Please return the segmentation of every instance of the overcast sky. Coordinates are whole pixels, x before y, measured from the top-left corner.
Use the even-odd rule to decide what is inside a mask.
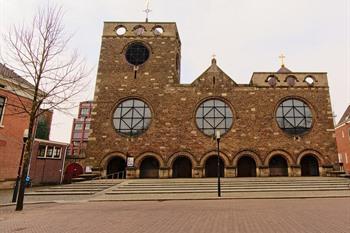
[[[282,53],[286,55],[285,65],[294,72],[328,72],[328,76],[333,110],[338,121],[350,102],[350,1],[345,0],[212,0],[151,0],[150,5],[151,10],[150,21],[176,21],[182,43],[181,83],[190,83],[204,71],[210,64],[212,54],[216,54],[218,65],[232,78],[238,83],[248,83],[254,71],[277,71],[281,63],[277,57]],[[70,48],[77,48],[80,53],[94,69],[90,77],[91,83],[89,90],[80,97],[81,101],[92,99],[93,95],[100,48],[103,21],[144,21],[145,0],[56,0],[50,1],[63,6],[65,12],[64,23],[67,32],[74,34]],[[5,34],[11,25],[25,22],[30,20],[38,7],[47,3],[47,0],[0,0],[0,31]],[[55,111],[51,139],[69,142],[73,116],[77,114],[77,109],[73,109],[70,116]]]

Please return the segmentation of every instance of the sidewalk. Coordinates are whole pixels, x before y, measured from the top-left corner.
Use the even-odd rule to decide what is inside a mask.
[[[261,200],[217,200],[205,201],[201,200],[195,201],[160,201],[135,202],[131,201],[123,202],[90,202],[86,203],[27,205],[22,212],[15,212],[12,207],[6,207],[0,208],[0,228],[2,233],[18,232],[27,233],[42,232],[59,233],[63,232],[76,233],[93,233],[130,232],[137,233],[141,232],[148,233],[185,233],[189,232],[198,233],[232,233],[236,232],[243,233],[247,232],[278,233],[284,232],[293,233],[313,232],[342,233],[350,232],[350,198],[338,198],[334,199],[307,199]]]

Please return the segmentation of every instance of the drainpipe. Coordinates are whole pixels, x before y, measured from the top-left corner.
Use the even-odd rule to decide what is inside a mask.
[[[62,159],[63,163],[62,161],[61,171],[60,184],[62,184],[63,180],[64,171],[64,167],[66,156],[68,146],[66,144],[65,150],[63,156],[63,161]]]

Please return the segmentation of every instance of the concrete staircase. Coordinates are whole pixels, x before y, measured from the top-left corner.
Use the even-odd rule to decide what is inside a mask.
[[[266,177],[262,178],[222,178],[221,182],[222,198],[301,198],[324,197],[350,197],[350,179],[334,177]],[[144,200],[157,199],[161,200],[180,199],[211,199],[217,197],[217,179],[213,178],[204,178],[202,179],[148,179],[128,180],[106,191],[103,196],[96,197],[96,200]]]
[[[25,193],[26,196],[32,196],[55,195],[92,195],[98,192],[100,192],[120,183],[124,181],[122,180],[109,180],[105,179],[107,180],[92,180],[69,184],[65,185],[54,186],[46,187],[48,188],[39,189],[33,192]]]

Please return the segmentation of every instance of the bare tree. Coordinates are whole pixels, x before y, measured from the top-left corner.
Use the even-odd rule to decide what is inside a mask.
[[[23,104],[18,104],[19,111],[24,112],[29,115],[28,138],[23,159],[23,166],[19,193],[17,203],[16,210],[22,210],[24,196],[26,175],[28,171],[33,142],[35,137],[35,123],[40,114],[46,111],[55,109],[63,111],[72,106],[68,102],[86,87],[85,80],[89,73],[86,68],[84,60],[79,58],[77,52],[67,53],[68,50],[67,45],[72,36],[65,34],[62,22],[63,13],[61,7],[48,5],[38,10],[31,23],[26,26],[14,26],[5,37],[7,47],[5,57],[7,66],[14,70],[23,78],[33,85],[28,88],[28,85],[21,85],[21,92],[26,92],[32,96],[32,101],[30,106]]]

